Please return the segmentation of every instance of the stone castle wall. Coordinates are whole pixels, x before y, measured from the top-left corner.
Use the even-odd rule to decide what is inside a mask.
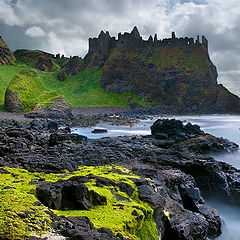
[[[147,40],[143,40],[139,33],[137,27],[135,26],[131,33],[118,34],[118,39],[110,36],[109,32],[104,33],[102,30],[98,37],[99,38],[89,38],[89,53],[99,50],[103,56],[107,55],[109,50],[113,48],[121,49],[129,47],[133,48],[138,49],[154,46],[158,47],[159,46],[167,47],[182,46],[200,44],[204,46],[208,51],[208,40],[202,35],[202,43],[201,43],[198,35],[196,41],[192,38],[187,37],[183,38],[176,38],[175,34],[176,33],[172,32],[172,38],[167,38],[160,40],[157,39],[157,34],[155,34],[154,39],[151,35]]]

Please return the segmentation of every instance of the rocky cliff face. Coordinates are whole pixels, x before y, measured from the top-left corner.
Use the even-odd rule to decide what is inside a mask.
[[[0,66],[3,65],[10,65],[15,63],[16,61],[16,60],[12,52],[9,48],[5,41],[4,41],[1,36],[0,39]]]
[[[175,47],[166,50],[162,48],[149,49],[147,53],[134,51],[129,53],[128,51],[117,51],[111,53],[109,58],[104,65],[104,69],[100,81],[100,86],[109,91],[120,93],[126,91],[131,91],[140,96],[144,96],[149,101],[156,102],[163,106],[167,107],[171,110],[179,112],[203,112],[207,113],[222,112],[237,112],[240,108],[240,99],[236,96],[232,94],[225,88],[221,85],[217,84],[217,72],[216,68],[210,60],[206,51],[200,46],[179,48]],[[186,53],[187,49],[192,51],[190,53]],[[174,55],[177,51],[179,56]]]
[[[130,91],[139,96],[144,97],[147,101],[154,102],[167,109],[180,113],[240,113],[240,99],[221,85],[217,83],[217,69],[210,60],[206,43],[206,38],[201,44],[198,38],[195,44],[194,42],[181,43],[174,35],[171,39],[157,40],[151,43],[149,40],[145,42],[140,38],[136,38],[136,46],[128,45],[124,48],[116,47],[110,47],[105,55],[101,52],[101,43],[95,51],[90,50],[84,60],[86,67],[99,67],[103,69],[100,81],[100,86],[109,91],[119,93]],[[131,33],[128,37],[131,37],[131,43],[135,40]],[[167,41],[169,44],[165,46],[163,41]],[[144,43],[142,47],[139,41]],[[102,40],[99,37],[98,41]],[[119,44],[119,41],[115,41]]]

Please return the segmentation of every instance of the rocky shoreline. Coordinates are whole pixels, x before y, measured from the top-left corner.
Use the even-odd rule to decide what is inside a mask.
[[[20,239],[26,238],[35,239],[45,238],[31,233],[52,228],[55,235],[57,233],[65,239],[148,239],[145,234],[153,233],[151,239],[159,238],[164,239],[213,239],[221,234],[221,221],[217,211],[205,205],[204,199],[212,196],[235,205],[239,207],[240,179],[240,171],[225,163],[216,161],[212,158],[205,155],[206,153],[230,151],[236,151],[239,147],[230,141],[204,133],[198,126],[189,123],[185,125],[179,120],[157,120],[151,128],[153,134],[148,136],[107,138],[92,140],[80,135],[70,133],[68,129],[59,130],[57,126],[65,120],[61,119],[35,119],[27,118],[22,115],[16,115],[1,113],[5,117],[1,119],[0,148],[0,175],[5,183],[1,185],[3,193],[7,195],[9,190],[13,192],[18,190],[15,183],[24,177],[13,172],[17,169],[25,169],[32,192],[36,191],[38,200],[33,203],[34,211],[24,210],[20,213],[14,210],[19,219],[25,227],[20,234],[15,228],[17,235],[13,238],[4,229],[0,230],[0,239]],[[109,203],[114,213],[127,210],[132,213],[127,221],[120,221],[123,225],[121,230],[116,230],[116,226],[108,227],[99,225],[89,214],[96,208],[109,207]],[[40,227],[37,221],[31,223],[31,214],[35,215],[39,208],[45,208],[45,220],[49,223],[41,230],[35,230]],[[108,109],[102,118],[97,112],[96,119],[110,119],[112,109]],[[0,210],[4,220],[9,218],[6,211],[10,206],[2,206]],[[86,211],[77,216],[75,212],[79,206],[84,206],[79,210]],[[60,174],[62,177],[51,179],[54,174]],[[110,167],[106,173],[102,172],[106,165]],[[102,188],[110,191],[110,195],[102,192]],[[143,207],[146,203],[151,207],[151,211]],[[95,110],[90,109],[86,122],[89,117]],[[7,219],[0,224],[8,224]],[[70,213],[63,212],[70,208]],[[75,192],[68,199],[70,193]],[[92,170],[99,169],[97,173]],[[136,206],[140,201],[142,205]],[[134,204],[127,207],[129,203]],[[110,177],[115,174],[115,178]]]

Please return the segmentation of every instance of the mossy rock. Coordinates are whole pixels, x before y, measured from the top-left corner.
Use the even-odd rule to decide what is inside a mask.
[[[2,38],[1,36],[0,38],[0,66],[5,65],[12,65],[16,64],[16,60],[14,55],[12,51],[11,51],[6,43]]]
[[[14,91],[13,91],[8,87],[6,90],[5,97],[5,101],[4,106],[5,104],[5,110],[9,112],[15,112],[19,113],[23,112],[23,108],[21,100],[20,100],[18,92]]]
[[[39,76],[37,70],[26,68],[21,70],[19,74],[16,74],[10,82],[7,88],[5,95],[5,107],[7,111],[16,112],[25,112],[30,111],[37,105],[42,105],[46,106],[50,105],[55,98],[59,97],[58,93],[53,92],[47,90],[42,80]]]
[[[49,232],[53,231],[52,224],[56,220],[49,215],[49,211],[53,211],[55,215],[70,217],[84,216],[88,217],[96,228],[108,228],[115,234],[120,233],[125,237],[130,239],[139,240],[151,239],[155,240],[159,239],[157,231],[156,224],[153,219],[153,211],[149,204],[140,200],[138,197],[137,187],[131,179],[140,177],[131,173],[126,169],[116,166],[107,166],[95,167],[88,166],[80,168],[74,172],[66,172],[58,174],[33,173],[23,169],[7,168],[8,167],[0,168],[0,227],[0,239],[29,239],[32,234],[40,236]],[[66,180],[78,176],[86,177],[93,176],[85,185],[90,192],[92,191],[106,199],[106,204],[102,205],[94,205],[88,210],[67,209],[63,210],[52,210],[40,203],[36,193],[36,187],[43,182],[56,182],[60,180]],[[100,186],[96,184],[98,180],[103,178],[114,183],[117,187],[119,183],[123,182],[130,185],[134,190],[131,196],[121,191],[121,188],[110,186]],[[115,196],[121,196],[122,200],[118,201]]]

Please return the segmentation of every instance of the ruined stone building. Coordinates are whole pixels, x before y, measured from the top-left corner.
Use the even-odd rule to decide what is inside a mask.
[[[116,37],[111,37],[108,31],[105,34],[102,30],[98,37],[99,38],[89,38],[89,53],[94,52],[99,49],[102,55],[107,55],[109,50],[113,48],[121,49],[129,47],[136,49],[139,49],[154,46],[161,46],[165,47],[182,46],[200,44],[204,46],[208,51],[208,41],[203,35],[201,43],[198,35],[196,41],[192,38],[187,37],[183,38],[184,37],[177,38],[174,32],[172,32],[172,38],[165,38],[161,40],[157,40],[157,34],[155,34],[154,39],[150,34],[148,40],[143,40],[139,33],[136,25],[130,33],[125,32],[124,34],[118,33],[118,39],[114,38]]]

